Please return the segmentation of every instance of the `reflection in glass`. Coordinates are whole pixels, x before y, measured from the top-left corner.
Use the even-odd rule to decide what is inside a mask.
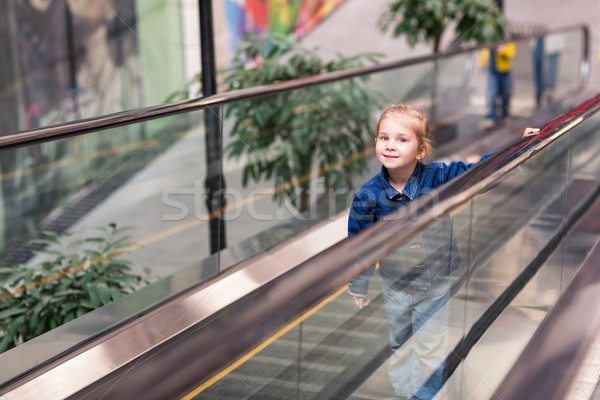
[[[438,391],[448,350],[449,320],[450,275],[458,270],[461,262],[451,220],[446,218],[412,238],[409,242],[378,262],[382,279],[385,308],[389,323],[390,337],[390,345],[393,353],[390,360],[389,369],[390,380],[396,395],[402,398],[432,398]]]
[[[319,222],[332,218],[346,207],[345,195],[354,185],[353,180],[366,171],[373,112],[380,103],[375,91],[367,87],[363,79],[351,79],[233,103],[226,106],[223,124],[224,146],[224,171],[229,193],[238,200],[239,206],[230,210],[228,221],[228,245],[239,254],[237,247],[242,246],[241,256],[248,257],[266,249]]]
[[[474,199],[472,207],[471,233],[468,244],[470,277],[460,292],[460,299],[464,300],[465,313],[463,341],[470,348],[462,354],[460,346],[455,349],[461,360],[461,367],[452,372],[449,386],[459,391],[464,398],[488,398],[504,374],[516,359],[527,340],[556,300],[560,285],[561,265],[534,270],[540,266],[535,261],[540,252],[560,228],[564,217],[569,171],[569,137],[564,137],[542,151],[522,165],[511,171],[491,188]],[[523,289],[510,289],[519,277],[523,283]],[[493,357],[494,368],[488,367]]]
[[[230,109],[246,110],[238,115],[230,110],[222,121],[224,147],[229,149],[216,172],[225,176],[227,204],[222,216],[227,225],[228,249],[217,256],[222,270],[263,251],[346,209],[348,198],[345,184],[355,187],[365,164],[374,170],[372,152],[372,117],[364,104],[374,99],[359,91],[364,86],[381,91],[381,99],[405,100],[433,108],[430,95],[431,63],[374,74],[367,80],[354,79],[226,105]],[[138,270],[150,265],[155,273],[165,278],[178,270],[211,257],[208,246],[209,222],[214,216],[206,208],[205,178],[208,173],[203,111],[176,118],[169,118],[4,152],[2,159],[5,240],[33,231],[54,210],[79,202],[80,196],[106,183],[111,191],[101,192],[94,206],[66,216],[61,222],[73,226],[97,226],[112,222],[136,227],[133,238],[138,244],[128,256]],[[519,232],[541,207],[555,199],[567,178],[566,144],[562,141],[546,152],[548,156],[531,159],[525,167],[510,173],[496,187],[478,198],[460,218],[442,220],[379,263],[384,289],[383,296],[393,351],[388,378],[396,387],[410,387],[410,394],[427,392],[432,377],[439,380],[448,344],[457,342],[461,334],[452,336],[452,328],[468,331],[487,307],[542,244],[539,226],[554,226],[561,220],[549,218],[523,234]],[[475,53],[445,58],[439,62],[437,117],[445,119],[436,126],[438,143],[478,131],[474,126],[485,114],[485,71],[474,67]],[[592,136],[583,136],[575,141],[578,150],[572,159],[575,165],[585,165],[581,172],[594,174]],[[474,274],[463,299],[450,299],[450,281],[461,281],[467,270]],[[531,97],[533,68],[520,70],[519,101]],[[556,89],[573,87],[576,77],[558,61]],[[451,307],[471,299],[464,321]],[[219,269],[201,270],[190,285],[216,273]],[[420,364],[405,375],[407,359]],[[523,242],[531,246],[531,252],[517,252]],[[530,54],[520,50],[517,57],[529,58]],[[532,110],[525,107],[518,111],[525,116]],[[311,146],[319,140],[322,151]],[[578,52],[572,60],[581,60]]]

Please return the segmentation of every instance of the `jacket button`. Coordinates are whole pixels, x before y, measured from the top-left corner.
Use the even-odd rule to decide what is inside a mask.
[[[420,249],[421,247],[421,245],[419,244],[414,244],[416,245],[411,245],[410,248],[413,249]]]
[[[416,266],[418,268],[419,268],[423,269],[427,267],[426,266],[425,264],[421,264]]]
[[[401,199],[402,201],[406,201],[407,200],[407,196],[406,195],[402,195]]]

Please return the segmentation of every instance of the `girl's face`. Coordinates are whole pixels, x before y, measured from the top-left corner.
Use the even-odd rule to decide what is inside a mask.
[[[425,156],[425,151],[419,148],[417,137],[407,117],[389,115],[380,122],[378,134],[376,140],[376,156],[379,162],[390,172],[399,172],[412,173],[417,162]]]

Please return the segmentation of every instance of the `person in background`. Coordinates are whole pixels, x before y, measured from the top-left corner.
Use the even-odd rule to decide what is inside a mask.
[[[566,37],[562,34],[558,33],[546,36],[544,40],[544,50],[546,67],[545,67],[543,76],[544,88],[544,94],[547,103],[551,103],[554,100],[557,80],[559,71],[560,57],[566,46]]]
[[[544,90],[544,40],[544,36],[540,36],[535,40],[532,54],[533,56],[534,75],[535,81],[535,89],[536,107],[540,108],[542,101],[542,97]]]
[[[516,55],[516,44],[512,41],[499,46],[494,49],[484,49],[480,55],[483,65],[487,65],[488,69],[488,113],[486,117],[489,125],[495,124],[499,118],[505,118],[509,116],[510,103],[512,86],[512,79],[511,72],[513,61]],[[500,110],[498,110],[498,100],[500,100]]]

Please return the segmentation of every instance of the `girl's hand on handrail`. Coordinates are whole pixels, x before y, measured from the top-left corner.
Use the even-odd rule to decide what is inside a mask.
[[[540,130],[539,128],[536,128],[526,127],[522,137],[523,138],[537,134]]]

